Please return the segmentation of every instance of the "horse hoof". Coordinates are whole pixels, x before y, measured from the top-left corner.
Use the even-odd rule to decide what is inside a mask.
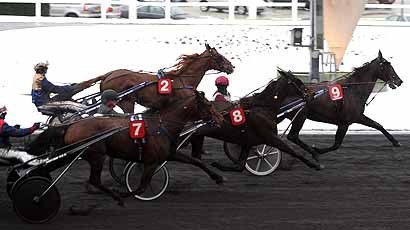
[[[321,164],[319,164],[316,166],[316,170],[319,171],[325,168],[325,166]]]
[[[118,203],[119,206],[124,207],[125,207],[125,204],[123,200],[119,200]]]
[[[102,191],[98,189],[91,184],[87,182],[85,186],[86,190],[87,193],[90,194],[102,194]]]
[[[221,185],[228,181],[226,177],[221,176],[216,179],[216,184]]]
[[[212,161],[211,166],[214,167],[218,168],[220,164],[217,162],[213,162]]]
[[[86,216],[90,214],[91,212],[96,206],[79,207],[75,207],[73,204],[69,209],[69,215],[80,216]]]
[[[393,146],[396,147],[401,147],[402,146],[401,143],[397,142],[398,143],[393,143]]]

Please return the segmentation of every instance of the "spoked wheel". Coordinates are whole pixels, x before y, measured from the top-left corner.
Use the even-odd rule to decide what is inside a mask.
[[[125,185],[125,177],[126,167],[129,162],[126,161],[121,159],[114,158],[110,158],[109,163],[109,170],[111,175],[116,182],[122,185]]]
[[[135,195],[134,197],[140,200],[147,201],[153,200],[159,198],[166,190],[168,186],[169,182],[169,174],[167,169],[165,165],[161,165],[163,166],[158,167],[155,172],[149,185],[144,193],[140,195]],[[127,169],[125,178],[127,187],[129,192],[135,191],[139,186],[143,172],[144,167],[142,163],[132,163]]]
[[[8,174],[7,176],[6,185],[7,192],[9,196],[10,199],[12,199],[12,188],[16,181],[19,181],[17,180],[21,178],[20,177],[17,172],[16,170],[11,170]]]
[[[237,5],[236,10],[238,13],[238,14],[242,15],[246,15],[248,11],[246,6],[238,6]]]
[[[51,185],[51,181],[47,178],[35,176],[27,178],[19,184],[15,189],[13,195],[14,197],[13,202],[13,206],[16,213],[20,218],[27,222],[32,223],[44,223],[50,220],[56,216],[61,205],[61,201],[59,193],[56,187],[54,186],[40,199],[38,199],[41,194]]]
[[[12,170],[8,173],[7,178],[7,183],[6,188],[10,199],[13,199],[13,194],[15,190],[19,183],[23,181],[28,177],[34,176],[38,176],[46,178],[50,180],[52,180],[50,173],[42,171],[34,171],[29,174],[31,175],[27,175],[23,177],[20,177],[16,170]]]
[[[278,167],[281,161],[281,151],[277,148],[265,145],[258,145],[250,150],[245,167],[252,174],[258,176],[265,176],[270,174],[274,172]]]

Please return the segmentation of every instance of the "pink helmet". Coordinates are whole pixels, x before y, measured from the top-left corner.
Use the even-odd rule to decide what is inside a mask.
[[[215,81],[215,85],[219,85],[228,86],[229,84],[229,79],[227,77],[223,76],[218,76],[220,77],[217,77]]]

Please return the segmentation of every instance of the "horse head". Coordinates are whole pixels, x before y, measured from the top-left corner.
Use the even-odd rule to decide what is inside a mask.
[[[395,88],[400,86],[403,82],[397,74],[390,62],[385,59],[382,55],[381,51],[379,49],[378,58],[377,56],[376,61],[378,68],[379,73],[379,78],[389,85],[391,89],[395,89]]]
[[[297,78],[294,74],[289,71],[285,71],[279,68],[278,67],[278,72],[280,76],[277,81],[277,84],[275,85],[276,89],[271,90],[276,93],[277,97],[279,94],[283,95],[286,97],[300,97],[306,100],[308,100],[312,98],[314,93],[309,90],[308,89],[301,80]]]
[[[212,49],[209,44],[205,43],[206,50],[203,54],[207,56],[205,57],[210,57],[210,68],[213,69],[229,74],[233,73],[235,67],[233,66],[231,62],[217,51],[214,47]]]
[[[183,108],[188,112],[190,112],[196,115],[196,119],[199,120],[207,121],[211,120],[217,123],[218,124],[222,124],[224,120],[222,115],[216,111],[216,110],[209,100],[207,100],[204,93],[196,90],[194,90],[195,94],[194,94],[192,99],[188,100],[188,101],[184,106]]]

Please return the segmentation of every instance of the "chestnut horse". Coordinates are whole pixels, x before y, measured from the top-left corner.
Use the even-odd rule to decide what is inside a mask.
[[[279,137],[277,135],[277,115],[283,101],[290,95],[297,95],[301,98],[309,99],[310,95],[305,89],[303,82],[292,75],[288,75],[284,74],[275,81],[271,81],[261,93],[248,97],[243,98],[236,102],[232,103],[228,102],[214,102],[215,107],[222,108],[225,113],[225,121],[221,127],[216,127],[204,126],[197,130],[191,139],[192,149],[192,156],[199,158],[202,151],[204,136],[210,137],[232,143],[241,145],[242,149],[239,158],[239,164],[229,165],[225,165],[215,162],[212,165],[223,171],[243,171],[249,151],[254,146],[264,144],[275,147],[289,154],[298,159],[310,167],[319,170],[323,168],[319,163],[312,162],[296,152]],[[230,115],[226,112],[238,105],[246,111],[245,123],[241,125],[235,126],[231,123]]]
[[[40,134],[36,140],[30,144],[29,152],[38,155],[43,152],[52,145],[55,148],[74,143],[110,129],[124,127],[125,129],[102,141],[89,147],[82,157],[89,163],[91,167],[89,183],[111,196],[122,206],[123,202],[120,195],[101,184],[101,174],[106,155],[132,162],[144,162],[144,170],[140,185],[138,189],[132,193],[122,194],[124,196],[129,196],[143,193],[150,181],[156,169],[165,161],[177,161],[194,165],[205,171],[215,182],[219,184],[223,182],[223,177],[216,173],[199,160],[180,153],[176,151],[176,141],[185,124],[189,121],[213,119],[220,124],[224,119],[214,109],[210,102],[206,100],[203,94],[196,91],[193,95],[191,90],[191,95],[184,99],[178,100],[159,110],[150,109],[142,114],[145,121],[145,137],[146,143],[141,148],[130,138],[129,123],[130,117],[125,115],[100,117],[91,117],[80,120],[71,124],[51,127],[44,132]]]
[[[202,54],[183,55],[179,58],[179,62],[175,65],[176,69],[168,72],[163,72],[165,78],[173,79],[173,87],[171,97],[158,94],[157,91],[157,84],[152,84],[141,89],[123,98],[118,105],[122,108],[125,113],[133,113],[135,101],[136,102],[148,108],[160,108],[170,100],[183,98],[187,95],[191,94],[191,90],[197,87],[205,74],[209,70],[216,70],[230,74],[233,72],[234,68],[230,61],[223,56],[215,49],[206,44],[206,49]],[[100,88],[101,92],[107,89],[112,89],[118,92],[122,91],[144,82],[155,82],[159,79],[157,75],[144,72],[136,72],[124,69],[120,69],[109,72],[102,76],[106,79],[101,82]]]
[[[343,100],[337,101],[332,101],[326,92],[324,95],[320,96],[307,105],[298,115],[293,122],[292,126],[287,138],[307,151],[314,155],[321,154],[338,149],[342,143],[349,126],[354,123],[356,123],[376,129],[383,133],[390,142],[395,146],[400,146],[399,142],[378,123],[370,118],[363,114],[365,109],[366,102],[371,94],[378,79],[383,81],[393,89],[400,86],[403,82],[396,73],[390,62],[383,58],[382,53],[379,51],[378,57],[371,61],[356,69],[345,78],[344,78],[331,83],[340,84],[343,88],[343,92],[344,96]],[[321,148],[311,147],[299,139],[299,133],[306,119],[337,125],[337,129],[335,139],[333,146],[326,148]],[[307,86],[309,89],[314,91],[327,90],[329,83],[320,83]],[[295,114],[294,112],[287,115],[290,120]]]

